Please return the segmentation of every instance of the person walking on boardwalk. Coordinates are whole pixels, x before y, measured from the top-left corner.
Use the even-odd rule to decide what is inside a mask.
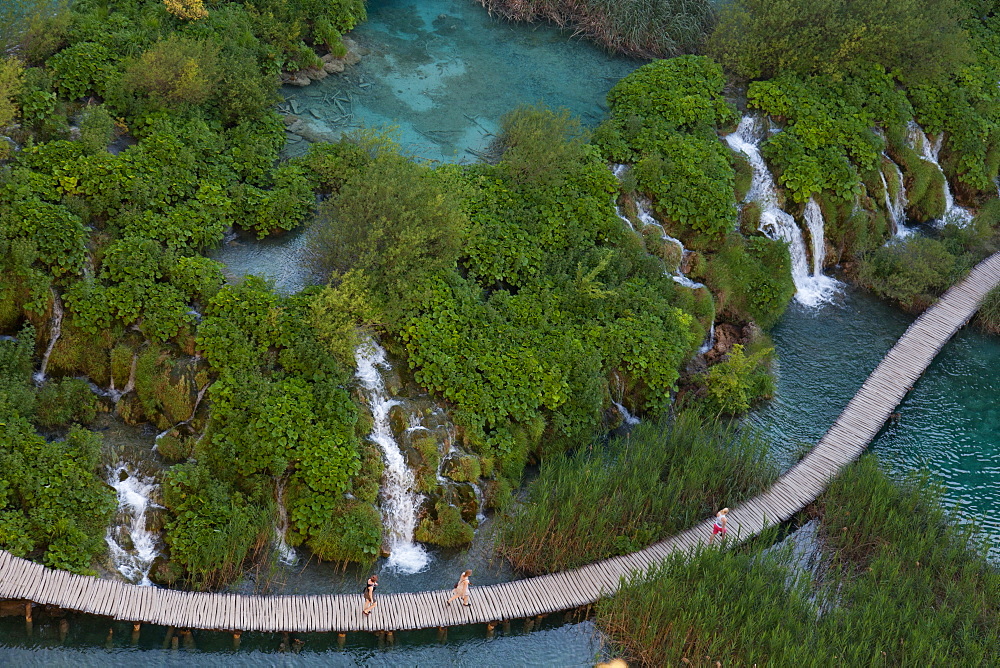
[[[727,516],[730,508],[724,508],[716,514],[712,529],[712,533],[709,539],[709,546],[713,543],[714,539],[717,534],[721,534],[724,540],[727,533]]]
[[[376,607],[377,603],[374,598],[374,593],[375,589],[378,585],[378,579],[377,575],[372,575],[368,580],[364,589],[364,593],[365,605],[362,613],[367,616]]]
[[[452,596],[448,599],[447,604],[450,605],[451,601],[457,598],[461,599],[463,605],[467,607],[470,606],[470,596],[469,591],[470,583],[469,578],[472,574],[472,570],[466,570],[461,575],[458,582],[452,592]]]

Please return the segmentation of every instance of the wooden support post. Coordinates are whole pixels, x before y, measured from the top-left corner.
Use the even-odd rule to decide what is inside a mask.
[[[346,641],[346,633],[341,632],[337,634],[337,643],[339,648],[343,649],[345,645]]]
[[[179,648],[179,637],[175,634],[171,639],[171,643],[170,647],[172,651],[177,651]]]
[[[568,623],[572,621],[574,614],[575,610],[568,610],[564,613],[564,617],[563,619],[564,623]]]
[[[524,632],[529,633],[533,629],[534,623],[534,619],[529,617],[525,619],[524,626]]]
[[[503,632],[505,636],[509,636],[511,632],[510,621],[509,619],[503,619],[502,624]]]
[[[165,650],[170,647],[174,638],[175,630],[173,626],[168,626],[164,641],[162,646]]]
[[[131,645],[134,646],[138,645],[140,635],[141,623],[133,623],[133,627],[131,637]]]
[[[112,626],[108,632],[105,642],[105,648],[111,650],[109,649],[113,649],[113,634],[114,630]]]
[[[186,649],[195,649],[195,643],[191,629],[184,629],[180,634],[183,641],[183,647]]]
[[[387,631],[385,634],[386,640],[390,645],[394,644],[395,639],[394,636],[394,632],[392,631]]]
[[[61,643],[65,642],[68,635],[69,627],[69,622],[67,618],[63,618],[59,620],[59,639]]]
[[[494,630],[497,622],[488,622],[486,629],[486,637],[491,640],[494,636]]]
[[[32,636],[33,628],[32,605],[33,605],[31,601],[25,602],[25,627],[27,636],[30,637]]]
[[[447,640],[447,627],[439,626],[437,629],[437,638],[439,643],[445,643]]]
[[[240,649],[241,639],[241,631],[234,631],[233,634],[233,647],[234,651],[238,651]]]
[[[289,634],[288,632],[282,632],[282,641],[279,646],[279,652],[285,652],[290,649]]]

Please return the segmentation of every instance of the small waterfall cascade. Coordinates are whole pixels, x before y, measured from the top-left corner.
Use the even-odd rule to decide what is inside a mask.
[[[391,369],[384,350],[374,340],[367,340],[361,344],[355,352],[355,360],[358,368],[356,375],[363,389],[373,416],[373,427],[369,438],[378,445],[382,452],[385,463],[381,507],[390,555],[386,565],[402,573],[412,574],[421,571],[430,562],[430,556],[425,549],[414,541],[414,534],[417,523],[417,514],[423,498],[415,492],[415,480],[393,435],[389,421],[389,410],[399,403],[388,396],[380,369]]]
[[[920,125],[911,119],[908,125],[908,138],[914,149],[920,153],[922,159],[935,165],[944,177],[944,185],[945,212],[938,225],[950,223],[963,227],[973,220],[973,214],[966,209],[955,204],[948,180],[941,167],[938,159],[943,140],[943,133],[936,138],[933,142],[929,141],[926,134]]]
[[[817,276],[822,274],[823,267],[825,260],[825,249],[824,220],[822,212],[819,206],[811,196],[806,205],[804,212],[804,218],[810,233],[812,249],[812,275]]]
[[[639,424],[642,421],[637,417],[632,415],[628,409],[621,403],[624,393],[624,382],[622,376],[618,371],[613,371],[612,376],[613,383],[609,389],[609,393],[616,395],[618,400],[611,398],[610,402],[620,415],[622,419],[622,425],[629,427]]]
[[[705,341],[698,351],[697,355],[703,355],[713,349],[715,345],[715,330],[714,321],[710,324],[710,329]]]
[[[745,201],[756,201],[761,208],[759,228],[768,238],[785,241],[788,245],[791,256],[792,276],[796,291],[795,299],[806,306],[816,306],[829,300],[836,291],[838,283],[833,279],[822,274],[821,269],[822,257],[817,264],[815,256],[811,274],[808,264],[806,247],[801,230],[792,216],[779,207],[776,187],[772,176],[759,150],[759,146],[764,129],[759,119],[746,114],[741,120],[737,130],[726,136],[725,140],[732,150],[742,153],[748,158],[752,169],[752,182]],[[817,205],[815,213],[811,214],[813,221],[806,220],[813,235],[814,248],[823,246],[822,227],[822,216]]]
[[[663,226],[650,212],[651,203],[644,199],[637,199],[636,204],[638,217],[643,227],[653,227],[659,230],[661,239],[665,242],[673,244],[678,248],[680,261],[675,272],[671,274],[673,280],[679,284],[692,289],[705,287],[702,283],[696,282],[686,277],[681,269],[685,258],[689,253],[681,241],[667,234]],[[617,215],[631,230],[638,232],[632,222],[623,212],[620,206],[615,202],[615,210]],[[629,169],[629,165],[615,164],[611,168],[614,175],[620,180],[625,173]]]
[[[163,507],[152,500],[159,492],[159,485],[154,478],[142,475],[129,463],[121,463],[108,469],[107,483],[117,492],[118,508],[115,522],[108,529],[105,537],[111,560],[117,571],[132,583],[147,586],[153,585],[148,576],[154,561],[159,555],[159,540],[156,534],[147,529],[147,510]]]
[[[300,560],[294,548],[288,545],[285,538],[289,527],[287,511],[284,499],[285,495],[285,478],[277,478],[275,491],[278,513],[277,524],[274,529],[274,545],[278,560],[282,565],[293,566]]]
[[[36,384],[42,384],[45,380],[47,365],[51,354],[61,334],[61,327],[64,314],[63,304],[59,295],[55,289],[50,289],[53,299],[53,312],[50,321],[50,334],[48,344],[42,358],[39,370],[34,374],[33,378]]]
[[[879,172],[883,184],[886,210],[893,225],[893,232],[895,236],[901,238],[909,236],[915,233],[913,229],[905,225],[906,218],[905,209],[907,201],[903,175],[898,165],[883,152],[883,169]],[[887,166],[894,170],[895,182],[898,186],[895,194],[891,195],[885,172]]]

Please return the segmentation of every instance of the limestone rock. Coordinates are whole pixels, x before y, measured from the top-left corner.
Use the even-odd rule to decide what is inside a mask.
[[[298,76],[304,76],[313,81],[325,79],[329,74],[323,67],[312,67],[299,71]]]

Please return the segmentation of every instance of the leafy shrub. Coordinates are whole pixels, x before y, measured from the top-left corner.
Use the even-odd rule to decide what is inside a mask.
[[[896,301],[905,307],[912,307],[929,302],[936,295],[952,284],[954,280],[955,257],[940,240],[925,237],[915,236],[876,249],[863,256],[859,264],[857,276],[859,282],[873,291],[881,297]]]
[[[127,89],[147,94],[154,103],[168,109],[175,109],[188,105],[198,105],[206,101],[212,93],[212,88],[218,72],[218,46],[212,41],[197,41],[174,34],[159,42],[146,52],[126,71],[123,82]]]
[[[88,153],[95,153],[106,150],[107,146],[111,139],[115,127],[114,120],[104,106],[100,105],[86,108],[80,118],[80,140]]]
[[[97,400],[85,380],[73,378],[50,381],[39,389],[36,404],[36,421],[39,425],[47,428],[68,426],[72,422],[87,424],[94,420],[97,410]]]
[[[109,79],[115,74],[112,55],[105,46],[92,42],[79,42],[62,50],[53,56],[46,62],[46,66],[51,70],[60,93],[70,100],[75,100],[91,93],[103,95]]]
[[[718,300],[717,308],[720,313],[727,314],[737,320],[752,320],[765,329],[774,325],[781,316],[795,292],[795,288],[791,278],[791,263],[787,244],[758,236],[744,238],[737,235],[730,235],[724,244],[703,269],[703,278],[712,289]]]
[[[705,376],[704,381],[707,394],[706,410],[712,413],[723,415],[740,415],[749,410],[751,405],[763,398],[770,398],[774,391],[774,383],[768,369],[768,363],[774,352],[772,348],[767,348],[749,355],[745,354],[742,344],[735,344],[727,356],[725,360],[711,367]]]
[[[435,544],[445,547],[459,547],[471,543],[474,536],[474,528],[462,519],[460,509],[443,501],[439,501],[435,507],[435,518],[427,517],[423,518],[417,528],[414,536],[417,541]]]

